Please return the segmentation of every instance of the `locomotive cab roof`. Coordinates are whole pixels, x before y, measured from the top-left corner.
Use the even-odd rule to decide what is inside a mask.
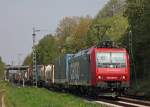
[[[82,56],[86,54],[90,54],[93,49],[98,48],[104,48],[105,49],[110,48],[123,49],[124,49],[124,48],[120,46],[113,41],[109,40],[105,41],[100,42],[98,45],[97,45],[87,49],[82,50],[73,55],[73,57],[77,57]]]

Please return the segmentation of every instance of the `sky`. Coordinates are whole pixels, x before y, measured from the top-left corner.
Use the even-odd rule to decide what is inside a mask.
[[[25,57],[32,52],[32,30],[34,26],[36,30],[40,30],[40,32],[36,32],[36,42],[38,43],[39,40],[47,34],[54,33],[60,21],[63,17],[68,16],[84,16],[89,15],[93,17],[97,14],[100,9],[106,4],[108,0],[0,0],[0,57],[1,55],[3,61],[7,64],[17,64],[22,63]]]

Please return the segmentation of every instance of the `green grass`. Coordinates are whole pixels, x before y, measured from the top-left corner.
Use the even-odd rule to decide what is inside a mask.
[[[5,86],[6,93],[5,91],[5,99],[6,107],[106,107],[106,106],[98,104],[86,102],[86,101],[78,97],[68,94],[64,93],[52,92],[46,89],[42,88],[34,88],[32,87],[20,88],[13,86],[10,85],[6,83],[4,84],[8,86]]]

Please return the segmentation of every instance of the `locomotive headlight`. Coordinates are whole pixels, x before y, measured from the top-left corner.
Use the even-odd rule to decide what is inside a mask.
[[[98,76],[98,79],[102,79],[102,77],[100,76]]]
[[[126,77],[124,76],[122,76],[122,79],[126,79]]]
[[[113,65],[110,65],[110,68],[113,68]]]

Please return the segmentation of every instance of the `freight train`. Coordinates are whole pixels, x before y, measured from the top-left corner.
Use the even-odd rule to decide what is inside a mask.
[[[125,48],[121,48],[115,45],[114,42],[109,41],[105,41],[98,45],[78,52],[79,53],[71,54],[66,54],[55,59],[54,63],[47,66],[40,66],[38,72],[38,83],[42,86],[44,86],[50,88],[54,88],[72,91],[78,93],[86,94],[95,96],[98,95],[110,95],[114,97],[120,96],[121,94],[126,92],[130,85],[130,62],[129,55],[126,49]],[[26,74],[27,75],[26,80],[28,83],[33,82],[33,73],[31,68],[30,67]]]

